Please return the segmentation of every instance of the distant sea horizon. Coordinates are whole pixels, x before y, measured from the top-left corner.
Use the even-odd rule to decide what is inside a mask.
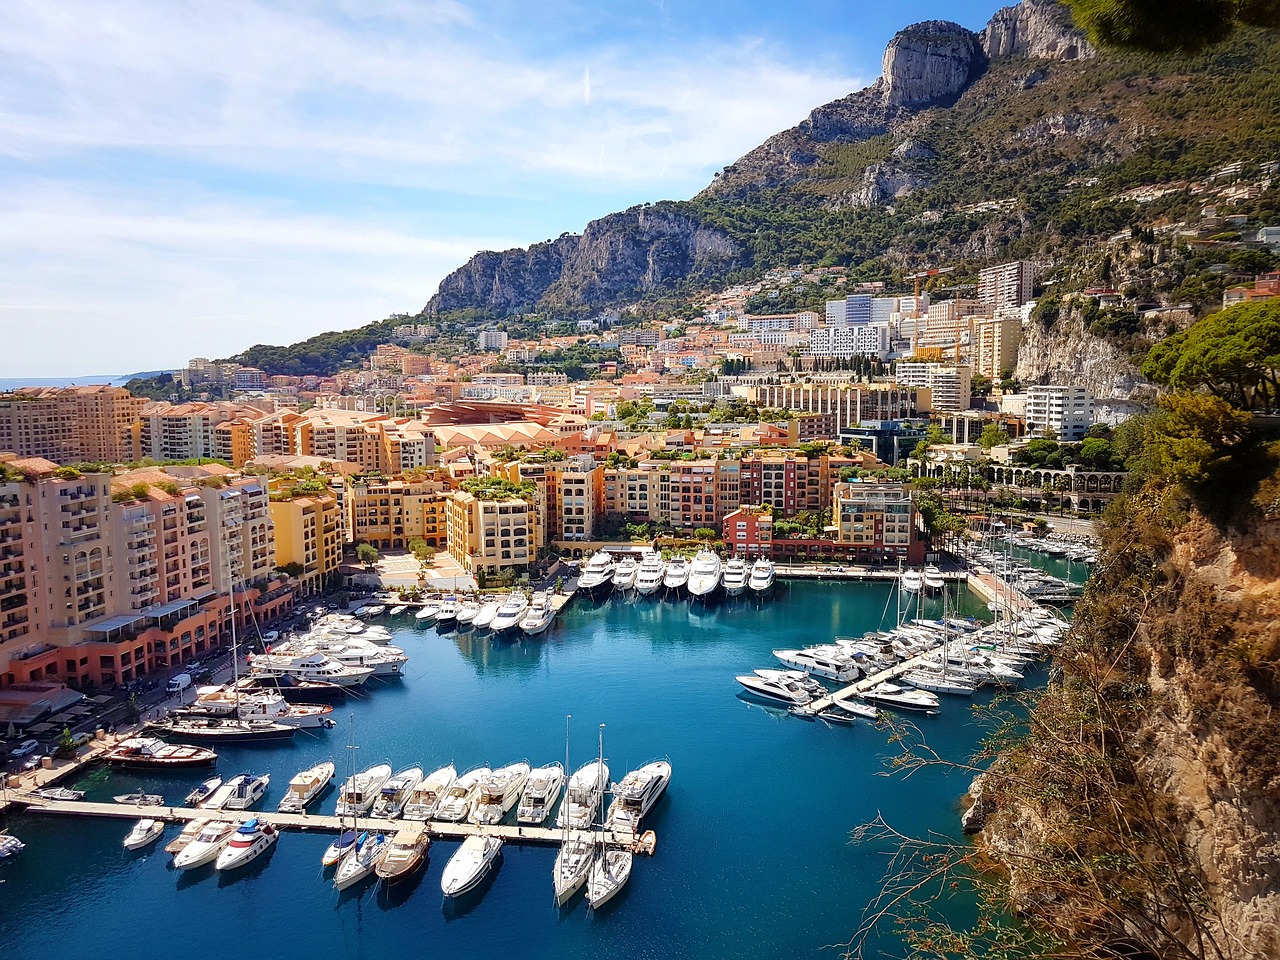
[[[129,380],[139,377],[149,377],[173,370],[159,370],[125,374],[107,374],[60,377],[0,377],[0,392],[27,386],[54,387],[101,385],[124,386]]]

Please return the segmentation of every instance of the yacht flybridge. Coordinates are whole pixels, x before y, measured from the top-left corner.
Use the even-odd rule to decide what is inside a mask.
[[[590,558],[588,563],[579,576],[578,588],[590,595],[594,595],[607,592],[613,589],[613,582],[615,570],[615,561],[611,554],[605,551],[599,551]]]

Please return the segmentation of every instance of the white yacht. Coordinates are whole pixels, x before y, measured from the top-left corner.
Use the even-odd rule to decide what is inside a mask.
[[[558,813],[556,824],[558,828],[588,829],[596,816],[609,781],[609,770],[607,764],[597,759],[584,764],[569,779],[565,799]]]
[[[198,817],[186,823],[179,835],[169,842],[164,848],[165,852],[175,855],[189,845],[212,820],[207,817]]]
[[[530,773],[530,764],[524,760],[494,770],[482,782],[468,818],[474,824],[498,824],[517,803]]]
[[[373,677],[399,676],[409,658],[400,647],[381,646],[365,640],[348,636],[339,640],[328,637],[313,635],[292,643],[279,652],[300,654],[315,653],[328,657],[345,667],[357,669],[371,668]]]
[[[563,766],[557,761],[530,772],[522,792],[517,812],[517,824],[540,826],[547,818],[563,790],[565,774]]]
[[[629,879],[633,860],[633,854],[630,849],[623,847],[604,847],[596,856],[587,879],[587,902],[593,909],[597,909],[619,892]]]
[[[425,821],[433,818],[442,796],[456,778],[456,770],[451,763],[432,772],[425,777],[411,790],[402,812],[402,818],[406,820]]]
[[[415,615],[416,620],[420,622],[427,622],[435,620],[441,610],[442,598],[429,598],[418,611]]]
[[[338,817],[363,815],[367,813],[380,796],[381,789],[392,775],[392,767],[388,764],[384,763],[369,767],[365,770],[350,777],[341,786],[335,812]]]
[[[720,585],[722,572],[722,563],[720,557],[714,552],[705,548],[698,552],[690,568],[688,580],[688,589],[691,597],[697,598],[710,596]]]
[[[255,655],[250,662],[251,674],[255,676],[278,677],[287,676],[302,680],[318,680],[345,687],[362,685],[374,672],[373,667],[344,665],[316,651],[296,654],[265,654]]]
[[[919,667],[902,674],[901,679],[919,690],[962,696],[972,696],[976,688],[972,680],[956,675],[952,675],[945,670]]]
[[[653,594],[663,585],[663,581],[666,570],[666,564],[658,552],[650,550],[645,553],[637,570],[635,588],[639,594],[647,596]]]
[[[689,563],[684,557],[678,557],[667,562],[663,580],[664,590],[668,592],[678,592],[686,587],[690,573]]]
[[[173,863],[176,868],[182,870],[194,869],[215,861],[220,853],[228,844],[238,825],[233,821],[214,820],[207,823],[197,836],[175,855]]]
[[[922,590],[924,583],[924,579],[920,571],[908,568],[899,575],[899,584],[901,589],[906,592],[913,593],[918,593]]]
[[[615,561],[611,554],[605,551],[598,551],[591,558],[580,574],[578,581],[578,588],[591,595],[608,591],[612,589],[615,569]]]
[[[331,761],[324,761],[295,775],[290,781],[285,795],[277,806],[278,812],[301,813],[327,788],[335,773],[335,764]]]
[[[794,681],[781,677],[764,677],[754,674],[748,675],[740,675],[735,678],[750,694],[766,699],[774,700],[793,706],[805,705],[812,701],[813,697],[806,689]]]
[[[759,558],[752,566],[748,583],[749,589],[755,594],[762,595],[769,592],[774,586],[776,572],[773,562],[766,558]]]
[[[389,608],[388,615],[390,617],[397,617],[405,613],[407,609],[407,605],[402,604],[398,604]]]
[[[529,604],[528,596],[519,588],[513,589],[496,612],[490,625],[490,629],[495,633],[500,634],[517,628]]]
[[[773,650],[773,656],[786,665],[813,675],[845,683],[855,681],[861,674],[861,670],[852,658],[845,654],[841,648],[830,645],[797,650]]]
[[[423,772],[421,767],[412,767],[399,772],[385,782],[372,808],[371,815],[376,818],[394,819],[400,815],[412,790],[422,778]]]
[[[456,779],[446,788],[441,797],[435,813],[435,819],[450,822],[459,822],[466,819],[479,792],[481,783],[488,777],[492,770],[486,766],[481,766],[472,769]]]
[[[638,834],[642,818],[647,814],[664,792],[671,779],[671,764],[665,760],[655,760],[629,773],[611,788],[613,799],[606,818],[606,828],[617,831]]]
[[[502,840],[492,836],[468,836],[445,866],[440,884],[445,897],[456,897],[474,889],[485,876],[501,851]]]
[[[462,601],[458,609],[457,618],[458,624],[471,624],[475,619],[481,608],[480,604],[475,598],[469,597]]]
[[[247,810],[260,800],[265,793],[270,783],[270,774],[264,774],[257,776],[248,773],[235,776],[225,782],[223,786],[211,799],[207,806],[214,809],[239,810]],[[226,793],[218,803],[219,796],[224,790]]]
[[[639,569],[637,561],[631,557],[626,557],[617,563],[614,571],[613,582],[615,590],[624,592],[631,590],[635,587]]]
[[[341,891],[363,880],[373,873],[390,849],[390,842],[384,834],[365,832],[358,838],[353,846],[340,860],[334,875],[334,887]]]
[[[562,843],[555,860],[553,871],[553,880],[557,905],[562,905],[569,899],[583,886],[591,869],[596,849],[593,843],[581,840],[567,840]]]
[[[475,628],[479,630],[485,630],[490,629],[493,620],[502,605],[502,601],[496,600],[491,600],[481,605],[472,621]]]
[[[727,596],[738,596],[746,592],[750,571],[745,561],[735,557],[725,563],[723,573],[723,585]]]
[[[387,612],[387,607],[383,604],[373,604],[366,608],[366,615],[370,618],[380,617]]]
[[[148,818],[144,818],[137,821],[123,841],[123,845],[126,850],[135,851],[143,849],[153,843],[163,834],[164,828],[163,821]]]
[[[945,586],[945,580],[941,571],[937,566],[930,564],[925,567],[923,575],[924,583],[924,587],[928,592],[933,593],[939,592],[943,590]]]
[[[860,698],[875,704],[902,709],[925,711],[937,711],[940,705],[937,695],[928,691],[907,687],[892,683],[885,682],[859,694]]]
[[[456,623],[461,606],[461,600],[455,596],[451,595],[443,598],[436,619],[437,624]]]
[[[809,694],[812,698],[816,699],[827,696],[829,691],[823,684],[802,670],[785,670],[765,668],[752,670],[757,677],[777,682],[788,682],[794,684]]]
[[[206,780],[190,791],[184,799],[184,804],[189,807],[198,808],[203,807],[213,796],[223,784],[223,777],[214,777]],[[80,797],[75,799],[83,798],[83,792]]]
[[[279,833],[271,824],[258,818],[252,818],[240,825],[231,837],[228,843],[218,855],[215,864],[215,869],[219,871],[229,871],[246,865],[272,847],[279,840]]]
[[[552,597],[551,591],[537,591],[519,623],[520,629],[527,635],[533,636],[541,634],[547,630],[556,615],[551,603]]]
[[[263,720],[301,728],[314,729],[331,725],[332,705],[292,704],[277,692],[262,690],[237,690],[233,684],[222,686],[201,687],[197,692],[197,697],[189,710],[194,713],[218,717],[237,717],[243,720]]]

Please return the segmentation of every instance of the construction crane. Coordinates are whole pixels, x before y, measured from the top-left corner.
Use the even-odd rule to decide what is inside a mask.
[[[904,279],[914,281],[913,308],[914,317],[918,319],[920,315],[919,303],[921,280],[931,278],[952,272],[955,267],[946,267],[942,268],[932,268],[906,276]]]

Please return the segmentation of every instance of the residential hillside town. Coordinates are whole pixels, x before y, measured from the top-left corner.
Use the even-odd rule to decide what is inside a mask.
[[[194,358],[173,381],[184,393],[154,401],[113,386],[20,389],[0,397],[0,687],[43,681],[112,687],[182,662],[224,641],[230,628],[286,615],[298,599],[350,585],[356,547],[449,557],[465,575],[497,582],[543,570],[558,557],[579,557],[601,542],[714,540],[739,557],[890,565],[920,563],[944,525],[920,492],[935,486],[947,492],[945,508],[980,524],[985,502],[996,500],[1079,514],[1096,514],[1120,489],[1122,476],[1105,455],[1107,433],[1088,389],[1075,384],[1019,385],[1012,379],[1019,344],[1034,307],[1032,265],[1017,261],[981,271],[974,295],[946,298],[915,288],[909,296],[862,290],[827,303],[825,312],[755,315],[740,306],[761,289],[719,295],[696,323],[661,322],[619,329],[617,315],[582,323],[577,334],[532,342],[481,329],[472,355],[432,349],[435,327],[405,323],[361,363],[327,378],[274,376],[243,366]],[[584,347],[621,356],[573,378],[553,363],[538,369],[548,352]]]

